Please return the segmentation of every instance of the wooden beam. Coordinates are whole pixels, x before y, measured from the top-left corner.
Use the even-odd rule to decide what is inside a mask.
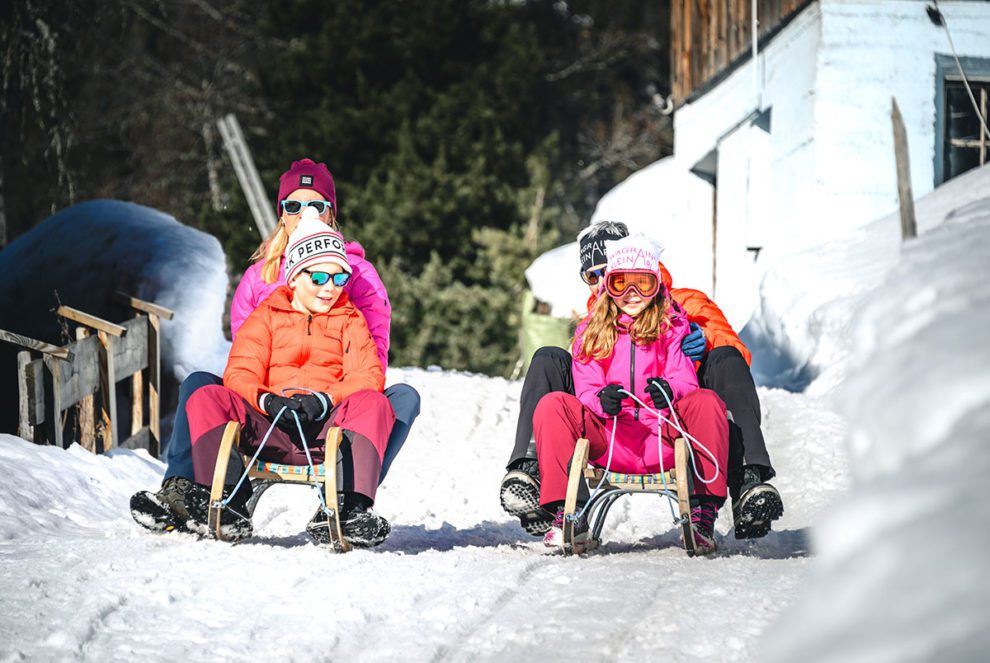
[[[154,315],[167,320],[171,320],[174,316],[174,311],[160,305],[139,299],[121,291],[115,291],[114,298],[136,310],[145,313]]]
[[[113,341],[114,337],[103,331],[98,331],[98,337],[102,347],[101,378],[101,390],[104,396],[101,411],[101,420],[103,424],[103,447],[101,451],[105,452],[118,445],[117,426],[116,382]]]
[[[57,346],[20,335],[15,333],[0,329],[0,339],[21,346],[30,350],[34,350],[50,356],[57,357],[61,359],[71,360],[73,356],[72,352],[64,347]]]
[[[917,228],[910,177],[910,169],[907,136],[902,116],[895,98],[892,97],[892,118],[897,180],[902,236],[903,241],[917,236]]]
[[[122,326],[67,306],[59,306],[56,312],[59,316],[69,319],[103,333],[118,337],[124,336],[126,329]]]
[[[95,453],[96,449],[96,426],[94,396],[91,394],[80,399],[78,403],[78,415],[80,434],[80,444],[83,448]],[[87,328],[81,326],[76,328],[76,337],[79,342],[85,341],[91,334]]]
[[[159,456],[161,435],[160,426],[160,391],[161,387],[160,354],[161,337],[159,320],[157,316],[149,313],[148,318],[147,345],[148,357],[147,361],[148,373],[148,380],[149,430],[150,434],[149,447],[149,452],[154,458]]]
[[[62,420],[63,402],[61,396],[63,379],[62,376],[62,360],[52,357],[45,357],[45,363],[52,377],[52,414],[48,417],[52,436],[49,441],[59,448],[63,448],[63,433]]]
[[[33,438],[33,428],[30,422],[30,405],[29,400],[31,395],[28,386],[28,370],[31,360],[30,351],[24,350],[17,353],[17,369],[18,391],[19,398],[18,403],[18,436],[24,439],[29,440]]]

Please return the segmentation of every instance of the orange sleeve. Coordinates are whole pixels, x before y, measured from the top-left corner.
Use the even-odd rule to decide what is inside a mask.
[[[346,397],[361,390],[370,389],[380,392],[384,389],[384,371],[378,357],[377,348],[363,316],[356,309],[347,317],[342,336],[343,342],[342,381],[330,387],[329,391],[334,404],[338,404]]]
[[[240,395],[259,411],[258,400],[262,392],[267,391],[268,368],[271,362],[272,334],[267,313],[268,309],[260,307],[249,315],[240,328],[232,345],[223,377],[223,384]]]
[[[716,347],[729,346],[737,348],[743,356],[748,366],[752,359],[750,352],[733,329],[718,306],[701,291],[687,288],[676,288],[671,290],[671,296],[683,308],[687,314],[689,321],[698,324],[703,330],[706,337],[706,352]]]

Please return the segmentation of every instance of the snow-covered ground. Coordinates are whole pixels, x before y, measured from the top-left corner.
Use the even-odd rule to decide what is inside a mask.
[[[822,474],[844,477],[845,458],[839,443],[845,432],[841,421],[817,400],[779,390],[763,390],[768,440],[777,462],[788,511],[774,533],[757,542],[738,542],[729,534],[731,515],[723,513],[718,525],[724,552],[714,559],[689,559],[680,548],[667,505],[656,497],[632,497],[613,509],[601,552],[585,559],[554,556],[501,511],[496,493],[515,428],[520,383],[466,374],[389,369],[391,379],[412,383],[423,395],[423,412],[379,495],[379,510],[394,523],[392,536],[378,549],[334,556],[312,544],[302,529],[317,504],[314,492],[299,486],[273,487],[260,501],[255,522],[258,537],[237,545],[195,539],[189,535],[153,536],[132,522],[126,505],[132,492],[159,486],[163,466],[143,453],[122,450],[96,457],[76,446],[67,452],[0,435],[0,611],[0,660],[441,660],[571,660],[577,651],[586,660],[668,656],[673,660],[759,660],[758,637],[797,593],[809,566],[809,527],[846,481],[825,485]]]
[[[133,491],[158,487],[163,466],[143,453],[119,450],[105,456],[36,446],[8,435],[0,441],[0,660],[234,660],[254,657],[281,660],[562,660],[663,659],[675,661],[863,661],[984,660],[990,645],[989,501],[981,494],[990,468],[990,349],[985,332],[990,319],[990,168],[944,186],[917,203],[922,237],[902,245],[896,238],[896,218],[880,220],[850,239],[780,263],[761,291],[761,313],[750,331],[755,341],[781,350],[810,385],[800,393],[761,387],[765,429],[787,512],[765,540],[735,542],[727,512],[718,521],[721,550],[713,559],[688,559],[678,545],[667,505],[657,498],[631,497],[612,510],[601,551],[580,559],[550,555],[500,511],[496,492],[514,432],[520,383],[452,372],[390,369],[388,380],[412,383],[423,395],[423,412],[379,495],[378,509],[394,523],[393,535],[378,549],[333,556],[311,544],[303,531],[317,498],[303,487],[278,487],[265,494],[256,515],[256,537],[238,545],[146,533],[131,521],[126,504]]]

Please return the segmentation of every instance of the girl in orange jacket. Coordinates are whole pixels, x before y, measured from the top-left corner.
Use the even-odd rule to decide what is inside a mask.
[[[351,273],[341,236],[326,225],[304,217],[291,236],[286,253],[286,285],[274,291],[245,321],[234,340],[221,386],[209,384],[194,392],[187,404],[197,494],[208,493],[224,427],[229,420],[241,423],[240,453],[253,454],[268,433],[260,459],[292,465],[306,464],[306,446],[316,464],[323,461],[327,429],[333,426],[344,430],[342,492],[340,508],[342,534],[354,546],[372,546],[382,542],[391,530],[387,521],[372,510],[383,457],[395,416],[382,391],[385,375],[365,319],[342,291]],[[232,539],[250,535],[252,528],[244,508],[248,494],[234,495],[220,522]],[[330,541],[320,509],[306,528],[319,543]],[[190,514],[199,525],[206,522],[206,500],[186,498]],[[232,466],[241,468],[239,454],[233,455]],[[227,481],[232,485],[238,475],[231,471]],[[304,434],[299,436],[297,418]]]

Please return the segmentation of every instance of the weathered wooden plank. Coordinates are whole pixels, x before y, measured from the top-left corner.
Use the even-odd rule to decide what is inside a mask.
[[[1,329],[0,330],[0,339],[23,347],[32,350],[63,359],[71,359],[71,353],[67,348],[54,345]]]
[[[902,116],[895,98],[892,98],[892,118],[897,180],[902,236],[902,241],[917,237],[917,229],[912,190],[910,179],[910,168],[907,137]]]
[[[139,315],[123,323],[127,335],[114,342],[114,355],[116,374],[122,379],[148,367],[147,339],[148,335],[148,315]]]
[[[122,336],[126,333],[126,329],[122,326],[73,308],[62,305],[55,311],[58,315],[101,332],[117,337]]]
[[[31,362],[31,356],[29,351],[24,350],[17,354],[18,405],[18,436],[24,439],[28,440],[33,438],[33,428],[30,422],[30,395],[28,387],[28,368]]]
[[[101,418],[104,425],[103,444],[102,453],[117,446],[119,441],[117,430],[118,419],[117,414],[116,391],[116,377],[114,355],[114,337],[104,331],[100,330],[98,336],[102,349],[100,366],[101,370],[101,391],[103,395]]]
[[[31,361],[26,368],[26,385],[28,396],[28,422],[34,429],[36,440],[39,435],[44,436],[40,425],[46,421],[46,414],[44,394],[45,368],[44,360],[39,358]]]
[[[45,357],[44,361],[51,375],[52,385],[52,398],[53,402],[51,415],[48,417],[51,434],[49,439],[51,443],[60,448],[64,448],[63,439],[62,412],[64,408],[61,397],[62,389],[62,371],[63,361],[54,357]]]
[[[161,335],[159,319],[155,314],[148,314],[147,347],[149,421],[151,440],[148,451],[155,457],[159,457],[161,434],[160,427],[160,391],[161,387],[160,356]]]
[[[141,312],[154,315],[167,320],[171,320],[174,316],[174,311],[163,306],[142,300],[120,291],[116,291],[114,295],[117,300],[122,302],[134,309]]]
[[[95,370],[95,383],[91,392],[78,400],[78,412],[80,444],[83,448],[92,452],[96,452],[96,429],[94,397],[93,393],[99,382],[98,370]],[[81,326],[76,329],[76,341],[83,341],[92,335],[87,328]]]
[[[97,391],[100,384],[99,362],[100,344],[97,338],[90,335],[86,329],[81,327],[76,330],[82,329],[87,332],[86,336],[69,345],[73,352],[73,359],[64,363],[61,368],[60,397],[64,408],[71,407]]]
[[[131,395],[131,435],[136,434],[143,424],[143,380],[142,371],[138,371],[132,374]]]

